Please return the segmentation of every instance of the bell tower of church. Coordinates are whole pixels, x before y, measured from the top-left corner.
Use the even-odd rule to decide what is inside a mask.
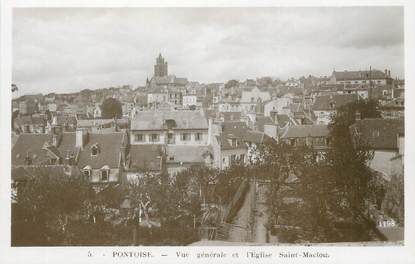
[[[168,66],[167,61],[163,58],[161,54],[160,53],[156,60],[156,64],[154,66],[154,77],[160,77],[167,76],[168,74]]]

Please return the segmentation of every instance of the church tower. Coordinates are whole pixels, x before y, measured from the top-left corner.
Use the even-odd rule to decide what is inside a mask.
[[[160,77],[167,76],[168,74],[168,66],[167,61],[163,58],[161,54],[160,53],[156,60],[156,64],[154,66],[154,77]]]

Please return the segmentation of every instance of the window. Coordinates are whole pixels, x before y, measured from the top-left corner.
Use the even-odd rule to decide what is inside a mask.
[[[236,138],[233,138],[232,141],[232,143],[231,143],[233,147],[237,147],[238,143]]]
[[[136,142],[140,142],[144,141],[144,135],[142,134],[135,134],[135,140]]]
[[[154,142],[158,142],[159,140],[159,134],[152,134],[151,137],[151,141]]]
[[[181,136],[181,140],[184,141],[189,141],[190,139],[190,134],[188,133],[182,133]]]
[[[104,181],[108,181],[109,177],[109,169],[104,169],[102,170],[101,171],[101,180]]]
[[[174,134],[172,133],[168,133],[168,144],[174,144]]]
[[[170,156],[169,159],[170,161],[174,161],[174,156]]]
[[[91,175],[91,170],[87,169],[85,169],[84,168],[83,173],[84,176],[89,178]]]
[[[245,159],[244,154],[241,154],[240,157],[240,161],[243,162],[244,162],[244,157]]]
[[[196,133],[195,136],[195,140],[197,141],[201,141],[202,139],[202,134],[200,133]]]

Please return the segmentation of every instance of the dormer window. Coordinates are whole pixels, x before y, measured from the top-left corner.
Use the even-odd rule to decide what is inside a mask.
[[[101,181],[107,181],[109,180],[109,176],[110,170],[109,166],[106,165],[102,167],[101,170]]]
[[[84,167],[82,171],[83,175],[89,179],[91,176],[92,172],[92,168],[89,166],[85,166],[87,167]]]

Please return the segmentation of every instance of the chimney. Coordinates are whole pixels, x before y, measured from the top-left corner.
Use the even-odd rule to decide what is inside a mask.
[[[85,145],[87,140],[88,133],[87,130],[81,129],[77,129],[76,132],[76,147],[78,147],[82,150]]]

